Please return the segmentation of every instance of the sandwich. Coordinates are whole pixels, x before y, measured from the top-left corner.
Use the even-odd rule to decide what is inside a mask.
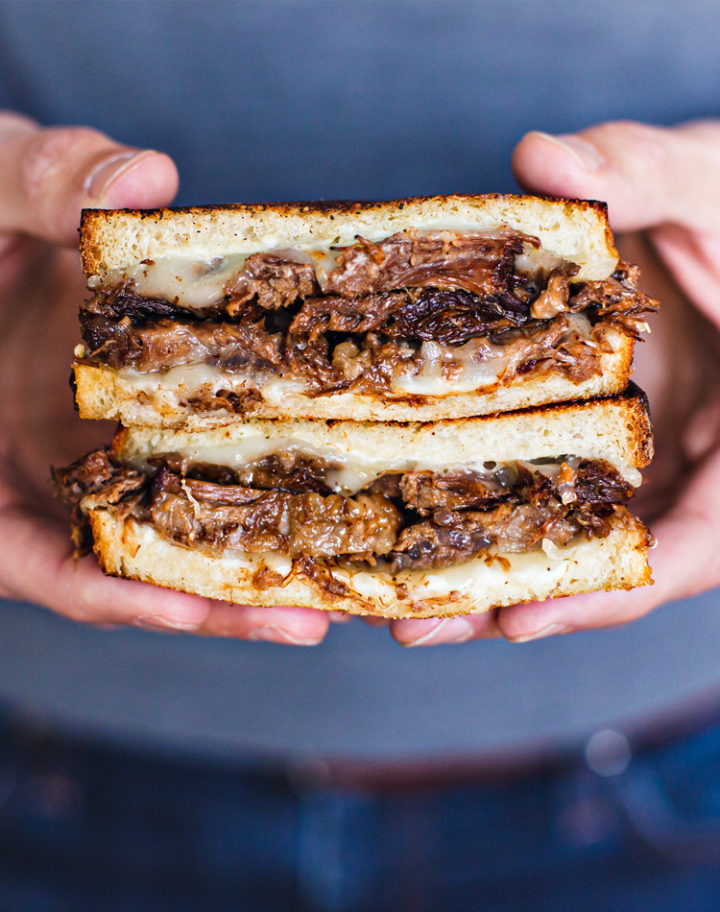
[[[254,418],[202,431],[147,426],[120,428],[109,448],[93,452],[54,474],[58,492],[72,508],[76,548],[93,547],[105,572],[241,604],[303,606],[390,618],[444,616],[483,611],[496,606],[601,589],[628,588],[652,582],[646,556],[653,537],[627,506],[653,453],[651,427],[644,394],[633,386],[619,396],[546,406],[513,413],[426,422],[362,422],[350,420]]]
[[[81,311],[82,343],[77,346],[73,368],[77,404],[82,417],[116,419],[124,425],[205,430],[249,418],[402,421],[424,422],[460,418],[619,393],[628,385],[634,343],[654,302],[637,290],[637,269],[618,260],[603,203],[488,195],[421,198],[378,203],[244,205],[146,211],[84,211],[81,228],[81,260],[91,294]]]

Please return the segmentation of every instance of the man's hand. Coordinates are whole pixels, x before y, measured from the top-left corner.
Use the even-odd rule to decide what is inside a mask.
[[[637,349],[635,380],[648,392],[656,433],[656,457],[636,502],[637,513],[649,520],[659,543],[650,556],[656,585],[627,592],[596,593],[503,608],[493,613],[444,620],[398,621],[391,626],[396,640],[407,645],[429,645],[502,635],[516,643],[548,635],[619,625],[637,619],[664,602],[697,594],[720,584],[720,246],[720,122],[699,122],[668,129],[625,122],[596,126],[573,136],[552,137],[541,133],[528,133],[514,150],[513,167],[518,181],[532,193],[607,200],[614,231],[628,233],[618,241],[622,256],[642,268],[641,288],[661,301],[660,313],[651,318],[652,336]]]
[[[173,162],[163,154],[120,146],[102,134],[86,128],[42,129],[25,117],[0,111],[0,417],[0,596],[39,603],[72,619],[101,625],[129,625],[303,644],[320,642],[330,620],[325,613],[295,608],[251,608],[214,601],[130,581],[105,577],[91,555],[74,564],[66,512],[50,495],[49,464],[64,465],[91,448],[110,441],[113,426],[97,422],[81,422],[74,412],[68,379],[73,347],[80,338],[76,313],[85,292],[77,252],[77,229],[81,207],[136,208],[169,205],[177,190],[177,173]]]

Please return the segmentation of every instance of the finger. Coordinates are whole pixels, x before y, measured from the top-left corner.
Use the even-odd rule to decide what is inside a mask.
[[[263,641],[302,646],[316,645],[325,637],[331,621],[326,612],[309,608],[241,606],[220,601],[212,601],[210,612],[200,631],[208,635],[230,637],[254,641]]]
[[[66,529],[61,525],[48,522],[46,516],[36,515],[19,507],[9,506],[0,515],[0,539],[3,543],[0,585],[6,595],[46,606],[73,620],[106,624],[129,624],[144,618],[165,619],[167,627],[178,629],[198,629],[207,618],[210,607],[208,600],[149,586],[136,582],[106,577],[91,555],[74,562]]]
[[[516,643],[551,635],[621,625],[637,619],[666,602],[691,596],[720,585],[720,549],[716,546],[720,536],[720,454],[716,454],[696,474],[674,507],[654,528],[659,545],[650,554],[655,584],[626,592],[602,592],[507,607],[498,611],[497,625],[503,635]]]
[[[157,630],[194,632],[305,645],[320,642],[330,622],[321,612],[298,608],[254,608],[229,604],[134,581],[105,576],[92,555],[74,561],[66,530],[62,526],[49,524],[46,517],[34,515],[17,507],[8,507],[0,515],[0,540],[4,542],[0,572],[0,587],[6,596],[43,605],[73,620],[96,625],[133,625]]]
[[[478,614],[441,618],[419,619],[405,619],[392,621],[390,625],[391,636],[403,646],[425,646],[462,643],[470,640],[495,638],[500,636],[492,611]]]
[[[0,235],[22,234],[37,237],[53,243],[76,246],[80,212],[83,207],[140,208],[168,205],[176,193],[178,180],[176,168],[169,156],[150,150],[142,150],[116,143],[104,134],[86,127],[63,127],[41,128],[28,119],[0,112]]]
[[[720,221],[715,228],[715,233],[698,231],[689,231],[677,225],[664,225],[657,228],[651,234],[652,243],[680,289],[691,299],[694,304],[716,327],[720,327],[720,310],[716,294],[708,294],[708,289],[717,288],[720,284]],[[665,306],[667,292],[663,291],[661,302]]]
[[[533,192],[572,198],[587,198],[607,201],[611,220],[616,230],[623,231],[646,228],[673,222],[694,229],[717,232],[720,213],[720,194],[708,191],[715,185],[720,167],[720,121],[702,121],[666,128],[631,122],[612,122],[592,127],[574,134],[557,136],[536,132],[528,133],[516,147],[512,161],[513,170],[519,183]]]

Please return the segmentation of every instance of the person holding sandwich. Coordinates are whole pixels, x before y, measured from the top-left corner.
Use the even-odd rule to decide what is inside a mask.
[[[387,631],[307,608],[239,606],[103,575],[92,556],[74,562],[65,509],[51,496],[48,471],[105,442],[113,428],[77,419],[66,382],[84,287],[76,247],[81,208],[144,208],[170,206],[186,173],[219,197],[230,192],[207,172],[207,134],[195,123],[196,146],[168,145],[176,157],[127,144],[92,126],[44,125],[54,121],[0,69],[0,132],[0,657],[0,906],[26,909],[349,909],[496,908],[500,909],[713,908],[719,887],[720,823],[714,813],[720,756],[720,736],[691,698],[708,688],[713,645],[713,595],[681,609],[704,624],[697,637],[679,638],[687,623],[655,609],[720,586],[720,277],[715,258],[720,250],[720,120],[702,118],[665,126],[595,115],[596,123],[569,133],[542,133],[552,105],[536,109],[511,158],[516,179],[529,193],[606,200],[622,257],[641,266],[643,290],[661,302],[649,340],[638,347],[636,378],[650,398],[657,454],[635,503],[659,542],[650,556],[655,585],[628,592],[593,593],[464,617],[393,621]],[[251,178],[284,198],[298,198],[313,156],[294,149],[298,184],[278,165],[280,127],[293,116],[268,104],[262,123],[279,125],[274,144],[264,137]],[[111,25],[124,50],[158,66],[140,26],[157,12],[137,6],[131,28],[120,18]],[[372,43],[402,56],[407,17],[380,3],[388,19]],[[339,27],[346,11],[320,4],[287,34],[312,40],[317,15]],[[219,79],[202,95],[193,69],[192,91],[177,89],[198,117],[207,112]],[[513,39],[540,16],[525,6],[502,26]],[[288,94],[296,83],[319,90],[309,75],[295,43]],[[176,7],[172,28],[146,32],[153,43],[194,20],[188,7]],[[438,41],[444,13],[416,3],[417,14]],[[248,5],[246,29],[261,37],[269,27],[260,6]],[[241,15],[217,5],[217,21],[199,23],[221,43],[223,16]],[[149,97],[154,125],[175,108]],[[663,737],[643,739],[645,716],[657,720]],[[684,725],[668,734],[669,706],[680,709]],[[246,56],[252,64],[270,43],[255,39]],[[270,64],[254,73],[280,93]],[[397,646],[464,645],[452,650],[400,650]],[[364,149],[351,159],[357,177],[368,157]],[[86,42],[88,73],[99,45]],[[346,55],[358,46],[354,17]],[[473,191],[495,190],[481,174]],[[173,124],[193,118],[178,106]],[[192,54],[168,53],[178,67]],[[462,46],[462,15],[452,53]],[[372,19],[371,4],[352,15]],[[392,171],[382,154],[377,175]]]
[[[46,466],[77,450],[76,433],[99,437],[95,428],[76,424],[65,391],[52,378],[62,374],[77,333],[67,302],[83,294],[73,250],[81,206],[144,208],[170,204],[177,187],[177,171],[164,154],[127,149],[89,128],[45,129],[27,118],[6,111],[0,122],[6,205],[3,209],[3,286],[9,330],[4,336],[3,388],[12,393],[4,405],[5,452],[12,471],[4,481],[4,533],[10,545],[2,554],[4,596],[35,601],[75,620],[107,625],[130,624],[259,639],[316,642],[327,632],[327,617],[306,609],[239,608],[105,577],[89,560],[73,565],[64,520],[56,527],[48,518],[62,512],[45,491]],[[472,637],[502,636],[515,641],[630,622],[668,601],[693,595],[720,584],[720,569],[715,565],[714,502],[718,464],[712,458],[720,417],[710,381],[718,372],[710,327],[715,316],[700,291],[708,286],[715,213],[700,184],[686,174],[687,158],[711,159],[715,143],[720,149],[720,125],[701,121],[667,130],[634,123],[604,124],[566,138],[531,132],[516,147],[513,163],[518,181],[538,194],[608,199],[616,231],[625,233],[624,250],[642,266],[645,284],[663,302],[648,352],[642,352],[637,375],[649,390],[658,444],[647,497],[659,546],[653,560],[655,586],[629,593],[613,592],[501,609],[495,616],[394,622],[392,634],[405,645],[463,641]],[[31,347],[41,314],[44,332],[55,341],[29,377],[17,364]],[[667,212],[654,197],[658,179],[681,181],[677,193],[669,193]],[[671,358],[683,366],[683,374],[657,369]],[[20,320],[12,306],[21,287],[25,309]],[[679,434],[672,432],[681,416],[688,416],[690,424]],[[696,307],[693,321],[688,321],[686,298]],[[678,208],[686,197],[692,217]],[[28,559],[38,563],[28,572]]]

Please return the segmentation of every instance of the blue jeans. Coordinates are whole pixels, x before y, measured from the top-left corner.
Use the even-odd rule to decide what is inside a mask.
[[[489,910],[551,912],[717,911],[720,906],[720,726],[643,751],[594,773],[581,752],[561,763],[512,781],[379,793],[323,787],[307,778],[187,763],[181,764],[74,743],[6,726],[0,736],[0,912],[219,912],[223,910],[342,910],[348,912]]]

